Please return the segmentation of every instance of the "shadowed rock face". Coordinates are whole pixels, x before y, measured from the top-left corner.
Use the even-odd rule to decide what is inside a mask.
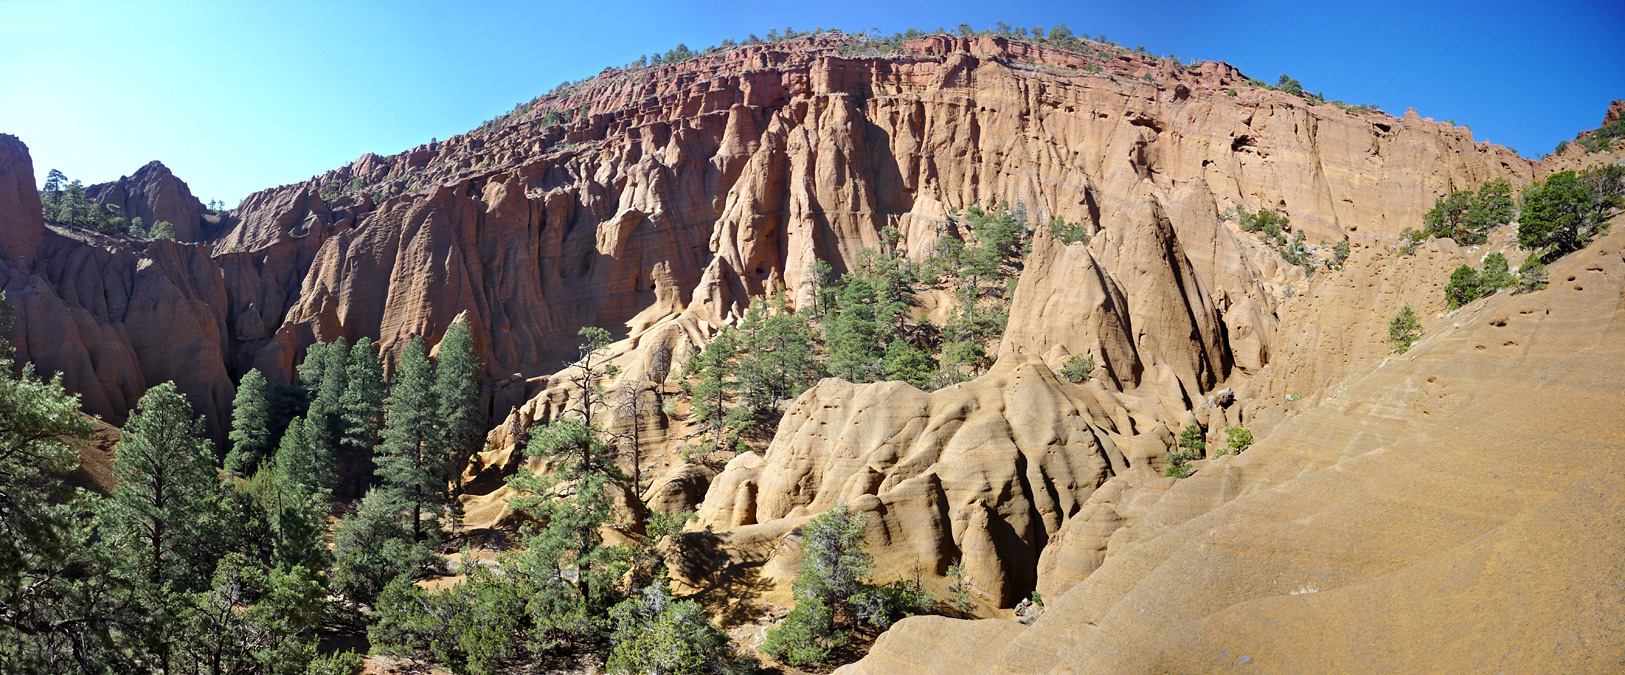
[[[311,341],[371,336],[393,357],[412,334],[437,340],[454,317],[468,316],[488,367],[496,418],[533,397],[565,357],[581,325],[602,325],[632,339],[679,319],[715,326],[774,283],[797,288],[811,259],[824,258],[841,270],[887,226],[898,226],[914,256],[932,247],[947,210],[997,201],[1024,205],[1036,223],[1057,216],[1111,233],[1109,250],[1088,254],[1117,277],[1088,292],[1122,301],[1084,321],[1100,334],[1055,340],[1034,326],[1018,331],[1006,348],[1044,355],[1061,342],[1073,353],[1100,353],[1114,380],[1132,388],[1150,380],[1174,398],[1193,398],[1235,367],[1262,368],[1274,317],[1262,282],[1226,276],[1236,268],[1205,240],[1183,243],[1155,223],[1170,221],[1175,232],[1223,230],[1206,212],[1236,203],[1284,209],[1314,240],[1380,241],[1417,220],[1436,195],[1498,176],[1528,181],[1532,166],[1504,148],[1474,143],[1466,130],[1410,116],[1358,115],[1252,86],[1221,62],[1187,68],[1138,56],[1090,57],[993,38],[918,40],[894,57],[842,57],[835,49],[847,39],[826,37],[747,47],[670,66],[604,75],[549,95],[479,131],[386,157],[371,155],[315,179],[250,195],[232,215],[236,225],[204,246],[140,243],[68,234],[52,255],[130,260],[103,270],[94,264],[49,271],[16,254],[8,284],[24,284],[41,270],[40,309],[56,316],[31,345],[110,419],[120,419],[138,392],[175,368],[145,363],[169,358],[192,373],[183,388],[215,419],[236,375],[255,365],[282,380]],[[170,219],[186,240],[197,202],[162,165],[152,165],[97,192],[147,220]],[[142,289],[201,305],[160,320],[173,347],[139,346],[120,304],[61,291],[64,284],[117,297]],[[5,198],[9,247],[24,252],[45,235],[27,189]],[[8,180],[26,185],[26,152],[8,142]],[[1124,272],[1153,258],[1160,272],[1150,278]],[[1159,315],[1144,322],[1126,321],[1140,308]],[[78,355],[48,357],[47,341]],[[1062,271],[1031,265],[1034,280]],[[1054,309],[1063,295],[1026,304]],[[1031,325],[1019,307],[1011,325]]]
[[[86,195],[92,203],[118,205],[127,217],[140,217],[147,228],[160,221],[167,221],[173,225],[177,240],[185,242],[202,241],[209,233],[209,225],[203,217],[204,205],[191,194],[189,187],[160,162],[154,160],[133,173],[114,182],[93,185],[86,188]]]

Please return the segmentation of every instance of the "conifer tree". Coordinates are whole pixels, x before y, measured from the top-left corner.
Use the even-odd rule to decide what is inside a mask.
[[[473,351],[473,342],[469,321],[453,322],[440,344],[435,371],[435,395],[438,405],[437,421],[441,432],[446,485],[459,484],[462,464],[483,448],[486,429],[485,411],[480,405],[481,391],[480,380],[484,367]],[[455,493],[447,500],[454,503]]]
[[[423,517],[427,511],[431,516],[443,503],[445,489],[440,436],[433,419],[438,410],[434,394],[434,368],[422,339],[414,338],[403,354],[401,364],[391,384],[385,424],[377,458],[378,472],[387,495],[411,513],[411,526],[414,541],[423,538]]]
[[[368,338],[362,336],[350,350],[347,366],[346,387],[340,401],[342,433],[340,445],[356,468],[353,473],[353,487],[359,495],[371,478],[370,458],[384,420],[384,405],[389,393],[376,345]]]
[[[212,529],[217,526],[220,487],[216,472],[215,456],[191,405],[170,381],[148,389],[125,425],[115,451],[114,474],[118,481],[114,489],[118,522],[130,530],[141,543],[140,568],[154,585],[170,580],[185,588],[206,585],[216,560],[210,549]]]
[[[606,435],[590,414],[603,395],[603,380],[616,374],[606,351],[611,337],[603,328],[587,327],[580,331],[581,341],[571,377],[583,393],[581,405],[540,428],[532,428],[526,456],[546,459],[554,471],[550,477],[524,470],[507,481],[522,495],[511,502],[513,510],[527,512],[544,525],[532,534],[529,544],[533,563],[557,573],[574,570],[576,596],[561,603],[592,614],[609,608],[609,585],[626,569],[602,543],[601,528],[613,519],[613,491],[627,480],[616,464],[616,454]],[[573,483],[566,497],[557,488],[560,482]]]
[[[269,452],[271,447],[269,391],[266,378],[256,369],[251,369],[244,376],[239,384],[233,406],[232,427],[228,437],[232,444],[225,461],[225,471],[232,475],[245,478],[253,475],[260,462]]]
[[[325,551],[321,545],[326,515],[331,498],[331,477],[309,435],[310,421],[300,418],[293,418],[285,431],[275,457],[272,490],[273,504],[267,505],[274,525],[274,550],[276,558],[285,565],[302,564],[310,568],[320,568]]]
[[[319,363],[311,369],[315,378],[305,385],[311,389],[312,398],[305,419],[305,433],[319,464],[323,476],[331,480],[321,485],[331,493],[337,486],[337,459],[345,429],[343,416],[342,397],[347,388],[349,351],[347,343],[342,337],[335,341],[311,347],[305,360]]]
[[[758,419],[768,419],[779,411],[780,401],[798,396],[815,382],[819,375],[814,359],[812,329],[805,319],[790,312],[782,291],[776,300],[757,299],[751,303],[738,331],[743,343],[737,368],[742,402]]]

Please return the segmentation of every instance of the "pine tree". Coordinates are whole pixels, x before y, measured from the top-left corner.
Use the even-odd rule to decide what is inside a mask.
[[[383,486],[390,498],[410,511],[414,541],[423,539],[423,518],[426,511],[431,515],[443,504],[445,471],[440,460],[444,455],[439,446],[441,439],[433,418],[437,411],[433,387],[434,368],[422,339],[414,338],[403,354],[401,364],[391,384],[382,444],[376,461]]]
[[[311,568],[325,568],[322,542],[328,506],[331,500],[331,477],[308,433],[311,423],[301,417],[291,420],[280,442],[274,461],[271,498],[275,502],[267,505],[273,522],[275,557],[282,563],[288,565],[301,564]]]
[[[216,472],[215,456],[191,405],[170,381],[148,389],[124,426],[115,451],[114,474],[118,481],[113,492],[118,506],[118,522],[129,528],[142,543],[141,568],[153,584],[173,581],[184,587],[196,587],[208,582],[216,557],[210,550],[211,529],[217,525],[220,487]]]
[[[736,442],[740,433],[751,424],[752,415],[747,408],[733,404],[739,390],[734,363],[740,352],[740,338],[737,329],[729,327],[721,331],[708,342],[704,349],[692,355],[683,367],[683,389],[692,401],[693,409],[691,415],[694,421],[701,425],[703,435],[709,446],[706,451],[728,449]]]
[[[575,569],[576,597],[570,603],[589,608],[607,609],[606,587],[618,573],[614,573],[613,558],[602,545],[601,528],[613,519],[612,490],[627,480],[616,464],[616,452],[590,414],[603,395],[602,381],[616,373],[608,358],[609,333],[602,328],[588,327],[580,331],[579,355],[570,377],[584,394],[581,405],[540,428],[532,428],[526,456],[545,459],[553,470],[551,477],[524,470],[509,479],[509,484],[522,495],[511,502],[513,510],[530,513],[538,522],[546,523],[531,539],[530,548],[537,563],[551,568],[568,567]],[[559,482],[573,482],[568,496],[560,496]]]
[[[413,541],[412,533],[400,523],[398,510],[381,490],[374,489],[366,494],[355,512],[340,523],[334,535],[334,588],[355,603],[371,605],[389,581],[402,574],[417,576],[420,571],[433,566],[436,556],[422,544]]]
[[[756,299],[750,305],[737,332],[743,339],[737,369],[742,403],[759,419],[769,419],[779,412],[780,401],[798,396],[815,382],[819,375],[814,359],[813,348],[814,340],[811,327],[805,319],[790,312],[781,292],[777,300]]]
[[[306,382],[313,395],[305,419],[304,431],[320,467],[320,474],[330,481],[319,486],[331,493],[336,489],[338,476],[337,459],[346,430],[343,416],[342,397],[347,388],[349,351],[347,343],[342,337],[333,342],[315,345],[307,353],[306,362],[318,362],[310,370],[315,379]]]
[[[225,471],[232,475],[245,478],[253,475],[260,462],[271,450],[269,392],[266,378],[256,369],[251,369],[244,376],[239,384],[233,406],[232,427],[228,437],[232,445],[225,461]]]
[[[440,344],[435,371],[435,397],[438,403],[437,419],[442,437],[441,446],[446,454],[442,462],[447,475],[442,476],[444,483],[453,487],[453,494],[448,495],[448,503],[455,503],[455,492],[460,490],[461,466],[471,457],[483,449],[486,429],[486,411],[480,406],[481,392],[480,378],[485,367],[474,353],[470,324],[466,320],[452,323]]]
[[[354,465],[352,487],[359,495],[371,478],[370,459],[384,419],[384,404],[389,394],[377,348],[369,338],[361,337],[350,350],[347,367],[346,386],[340,400],[342,434],[340,445]]]
[[[66,479],[78,465],[78,454],[59,439],[86,436],[90,431],[89,420],[78,412],[78,398],[64,390],[60,375],[48,382],[36,377],[32,363],[16,369],[9,344],[0,337],[0,646],[0,660],[20,672],[68,672],[79,669],[92,670],[94,641],[81,639],[98,633],[93,603],[110,601],[91,584],[82,583],[81,574],[96,572],[92,562],[97,549],[84,516],[90,509],[88,494],[71,489]],[[10,327],[10,312],[0,297],[0,336]]]

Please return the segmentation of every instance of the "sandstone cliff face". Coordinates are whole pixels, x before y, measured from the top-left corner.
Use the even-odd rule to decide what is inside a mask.
[[[39,243],[46,231],[41,213],[42,207],[35,182],[32,163],[25,145],[15,136],[0,134],[0,248],[11,263],[18,265],[31,265],[35,260]]]
[[[867,658],[844,671],[1144,673],[1232,671],[1257,666],[1284,672],[1482,672],[1529,667],[1564,672],[1611,672],[1625,655],[1621,620],[1625,590],[1614,570],[1625,539],[1625,455],[1623,451],[1625,344],[1617,319],[1625,291],[1625,233],[1617,232],[1552,266],[1550,289],[1474,302],[1433,325],[1414,349],[1357,371],[1337,394],[1294,414],[1245,454],[1205,461],[1196,475],[1173,486],[1140,524],[1137,545],[1123,549],[1063,595],[1050,597],[1050,609],[1031,627],[1008,621],[957,622],[938,618],[906,620],[883,636]],[[976,653],[958,649],[965,639],[989,645]],[[1192,502],[1216,503],[1217,509],[1189,509]]]
[[[92,185],[86,188],[86,195],[92,203],[117,205],[122,209],[127,218],[140,217],[148,228],[160,221],[170,222],[174,227],[176,239],[185,242],[201,241],[209,235],[210,224],[204,220],[204,205],[192,195],[187,185],[173,174],[171,170],[160,162],[154,160],[128,176],[123,176],[114,182]]]
[[[410,334],[436,339],[456,315],[470,318],[493,385],[492,410],[498,418],[540,393],[584,325],[602,325],[631,340],[681,317],[714,327],[776,282],[796,289],[810,260],[823,257],[840,270],[887,225],[899,227],[909,251],[921,256],[934,242],[946,210],[996,201],[1025,205],[1038,223],[1056,215],[1111,234],[1094,262],[1110,266],[1124,311],[1179,302],[1188,309],[1137,323],[1063,347],[1075,353],[1100,350],[1115,381],[1134,387],[1152,381],[1171,401],[1189,400],[1232,373],[1264,366],[1274,318],[1267,296],[1282,280],[1266,268],[1237,281],[1232,261],[1194,244],[1176,235],[1221,229],[1204,211],[1238,203],[1282,209],[1315,240],[1383,240],[1416,220],[1438,194],[1497,176],[1528,181],[1533,167],[1503,148],[1474,143],[1466,130],[1409,116],[1361,115],[1255,87],[1224,63],[1184,67],[1127,53],[1086,56],[996,38],[954,39],[922,39],[889,56],[841,56],[850,38],[827,37],[745,47],[675,65],[607,74],[558,91],[480,131],[386,157],[371,155],[310,181],[250,195],[232,215],[237,224],[209,244],[226,286],[211,329],[181,339],[220,344],[219,380],[187,390],[205,400],[253,365],[285,378],[304,347],[316,339],[374,337],[394,355]],[[129,340],[86,340],[87,397],[105,399],[114,411],[145,383],[130,384]],[[151,166],[102,192],[140,198],[132,213],[196,205],[169,172]],[[1045,355],[1058,345],[1039,330],[1023,330],[1007,348]],[[1174,224],[1141,242],[1148,199]],[[1160,275],[1141,279],[1135,266],[1154,258]],[[182,279],[170,281],[187,297],[206,296]],[[1034,280],[1059,271],[1032,265]],[[94,315],[98,327],[117,323],[111,315]],[[1116,314],[1097,316],[1102,331]]]

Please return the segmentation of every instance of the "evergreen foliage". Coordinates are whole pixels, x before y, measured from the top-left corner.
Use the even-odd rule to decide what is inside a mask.
[[[727,634],[714,626],[697,603],[691,600],[675,601],[659,585],[653,585],[611,608],[609,618],[614,628],[611,639],[613,645],[606,666],[607,672],[640,675],[646,673],[693,674],[728,671],[734,662]]]
[[[1387,340],[1393,347],[1393,353],[1405,353],[1421,336],[1421,325],[1417,316],[1410,304],[1406,303],[1399,312],[1390,321]]]
[[[70,180],[60,171],[51,169],[39,194],[44,218],[51,222],[88,229],[107,234],[125,234],[129,232],[129,225],[121,208],[115,205],[90,204],[85,188],[79,180]],[[172,228],[169,237],[173,238]]]
[[[435,370],[434,397],[438,405],[437,421],[441,435],[440,446],[446,454],[440,461],[445,473],[441,478],[445,484],[457,486],[447,496],[447,503],[456,504],[455,493],[460,491],[460,470],[463,462],[483,449],[487,422],[481,402],[480,378],[485,368],[473,350],[473,340],[469,323],[462,319],[451,324],[440,344]]]
[[[1091,357],[1084,355],[1072,355],[1065,363],[1059,374],[1065,379],[1074,383],[1081,383],[1087,381],[1097,366]]]
[[[1230,454],[1239,454],[1249,448],[1254,442],[1253,434],[1248,429],[1240,427],[1231,427],[1226,430],[1228,450]]]
[[[198,589],[207,584],[223,549],[216,535],[222,530],[219,483],[215,455],[190,404],[171,381],[154,386],[143,395],[121,431],[112,471],[115,477],[113,521],[140,542],[140,568],[152,584],[170,583],[181,589]]]
[[[413,540],[423,540],[425,515],[432,518],[445,503],[445,484],[440,480],[448,474],[442,463],[441,438],[432,419],[438,409],[434,389],[434,365],[421,338],[413,338],[404,352],[395,377],[391,383],[385,425],[375,461],[383,487],[391,500],[409,510]]]
[[[1518,240],[1520,246],[1536,252],[1544,263],[1585,247],[1608,229],[1608,218],[1625,205],[1625,166],[1607,165],[1578,173],[1567,171],[1552,174],[1542,182],[1526,187],[1522,194],[1522,207],[1519,219]]]
[[[339,401],[341,436],[339,446],[358,468],[353,473],[351,487],[356,493],[361,493],[371,478],[370,458],[377,443],[384,420],[384,413],[388,390],[377,348],[369,338],[361,337],[349,350],[346,367],[345,387]]]
[[[864,551],[867,524],[864,516],[842,503],[813,518],[801,528],[802,567],[792,586],[797,605],[789,614],[768,632],[761,651],[795,667],[819,667],[826,662],[832,649],[849,643],[852,624],[859,622],[884,627],[900,616],[928,611],[932,601],[917,585],[899,582],[882,588],[874,588],[868,579],[874,558]]]
[[[238,386],[233,405],[232,427],[228,437],[232,447],[225,460],[224,470],[229,474],[246,478],[256,471],[261,460],[269,454],[273,446],[270,428],[270,411],[269,390],[266,378],[256,369],[251,369],[243,377]]]
[[[1490,230],[1510,222],[1514,215],[1511,184],[1503,178],[1486,181],[1476,193],[1469,191],[1458,191],[1437,199],[1434,207],[1424,217],[1423,237],[1449,238],[1464,246],[1484,243]]]
[[[334,589],[357,605],[371,605],[389,582],[402,574],[414,578],[439,567],[438,558],[421,543],[414,541],[412,532],[403,524],[399,510],[382,490],[375,489],[364,495],[355,512],[341,521],[334,534],[333,553],[335,561],[333,579]]]

